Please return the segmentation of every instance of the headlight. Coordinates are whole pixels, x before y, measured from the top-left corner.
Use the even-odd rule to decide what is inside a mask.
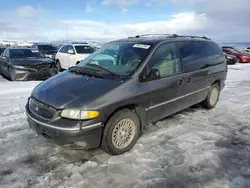
[[[21,69],[25,69],[27,67],[16,65],[11,66],[14,68]]]
[[[52,55],[46,54],[45,55],[46,57],[51,58],[52,58]]]
[[[86,111],[75,109],[66,109],[61,112],[61,117],[72,119],[81,120],[91,119],[96,118],[99,114],[99,112],[97,111]]]

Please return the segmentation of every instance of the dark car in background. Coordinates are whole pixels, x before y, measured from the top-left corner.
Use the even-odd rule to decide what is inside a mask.
[[[56,74],[57,74],[57,70],[55,67],[55,63],[52,59],[45,57],[43,53],[36,49],[28,48],[14,48],[9,47],[4,50],[0,57],[0,72],[10,80],[12,81],[17,80],[21,80],[46,79]]]
[[[222,48],[223,52],[225,52],[227,54],[231,55],[236,56],[239,62],[242,63],[250,63],[250,55],[249,53],[233,48],[235,49],[227,48]]]
[[[227,60],[227,64],[229,65],[236,64],[238,62],[238,58],[235,56],[224,53],[225,56]]]
[[[30,128],[40,135],[52,140],[61,145],[74,149],[89,149],[101,146],[108,153],[115,155],[129,151],[135,144],[145,126],[193,105],[198,104],[208,109],[214,108],[219,100],[220,92],[223,89],[227,73],[226,59],[220,47],[214,42],[206,37],[184,36],[175,35],[147,37],[143,35],[111,42],[100,49],[91,54],[77,65],[41,83],[35,87],[26,104],[26,112]]]
[[[56,46],[49,43],[35,43],[30,47],[38,49],[41,52],[47,57],[51,58],[51,59],[55,60],[55,56],[58,50],[58,48]]]

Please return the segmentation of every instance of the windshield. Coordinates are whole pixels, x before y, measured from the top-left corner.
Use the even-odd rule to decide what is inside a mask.
[[[45,58],[45,57],[42,53],[35,49],[13,49],[11,50],[10,51],[10,58],[16,59],[27,58]]]
[[[76,52],[79,54],[89,54],[94,52],[94,49],[92,47],[84,45],[85,46],[77,46],[79,45],[75,46]]]
[[[38,45],[38,49],[41,51],[57,51],[57,48],[51,45]]]
[[[110,43],[82,61],[81,62],[78,66],[81,67],[96,69],[96,71],[98,71],[104,74],[113,73],[113,75],[125,76],[129,76],[138,66],[146,57],[152,47],[153,46],[149,44],[135,43]]]

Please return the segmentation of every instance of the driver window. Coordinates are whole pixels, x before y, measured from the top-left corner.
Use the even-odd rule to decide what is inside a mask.
[[[70,49],[71,50],[75,53],[75,51],[73,47],[74,46],[69,45],[67,51],[67,53]]]
[[[178,57],[176,47],[174,43],[167,43],[158,47],[152,56],[148,63],[149,72],[152,69],[158,69],[162,78],[165,77],[173,75],[181,72],[181,67],[180,58]]]

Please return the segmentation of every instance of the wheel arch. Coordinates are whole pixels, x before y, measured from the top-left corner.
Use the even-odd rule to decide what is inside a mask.
[[[140,130],[142,131],[143,128],[145,124],[145,119],[146,111],[144,112],[142,108],[141,109],[140,105],[136,104],[125,104],[127,105],[123,105],[119,107],[112,111],[112,113],[110,113],[108,117],[104,123],[104,127],[106,126],[107,123],[114,114],[119,111],[123,109],[128,109],[134,112],[138,117],[140,124]],[[101,138],[102,141],[104,130],[104,128],[103,128]]]
[[[215,80],[212,84],[211,86],[215,84],[218,84],[220,90],[221,88],[221,82],[218,78],[218,80]]]

